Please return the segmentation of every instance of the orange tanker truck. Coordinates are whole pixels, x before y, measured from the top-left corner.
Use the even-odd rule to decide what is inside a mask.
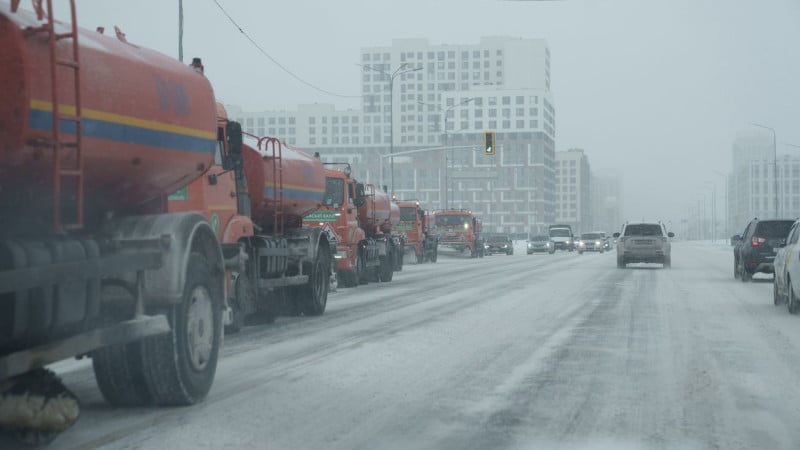
[[[200,211],[208,218],[222,247],[229,288],[228,297],[232,315],[226,327],[227,332],[239,332],[247,317],[257,315],[264,321],[270,322],[281,312],[288,311],[293,314],[320,315],[324,313],[333,270],[333,255],[337,249],[334,234],[324,227],[302,227],[302,216],[321,208],[325,184],[324,168],[318,157],[280,143],[276,138],[259,138],[236,131],[238,136],[229,136],[230,141],[237,140],[243,144],[229,146],[228,152],[219,154],[220,165],[213,168],[208,176],[201,178],[170,196],[169,209],[175,211]],[[230,126],[224,109],[219,106],[220,130],[227,130]]]
[[[417,263],[422,263],[426,261],[436,262],[438,254],[438,243],[436,238],[428,227],[425,220],[428,215],[420,206],[419,201],[398,201],[397,204],[400,210],[400,216],[399,223],[395,228],[396,232],[403,235],[406,251],[413,251]]]
[[[120,32],[116,37],[54,21],[48,3],[34,2],[37,12],[17,10],[18,0],[0,7],[0,268],[0,428],[41,443],[69,427],[79,416],[78,401],[44,365],[78,355],[91,357],[97,382],[105,400],[114,405],[189,405],[203,400],[213,383],[222,336],[225,301],[224,259],[213,226],[201,213],[167,211],[167,195],[204,175],[213,164],[217,147],[229,153],[230,142],[218,127],[215,95],[198,59],[190,67],[154,51],[128,44]]]
[[[473,215],[471,211],[462,209],[449,209],[447,210],[437,211],[434,216],[435,224],[440,244],[453,249],[461,253],[469,251],[471,257],[484,257],[484,241],[481,235],[482,228],[480,220]]]
[[[393,278],[393,273],[402,269],[402,243],[399,236],[392,234],[392,230],[399,220],[400,213],[399,208],[390,201],[388,194],[378,190],[372,185],[360,183],[351,177],[351,167],[345,163],[329,163],[330,168],[341,164],[342,169],[326,169],[324,206],[303,219],[306,226],[328,228],[335,234],[337,243],[335,261],[338,283],[344,287],[351,287],[371,281],[390,282]]]

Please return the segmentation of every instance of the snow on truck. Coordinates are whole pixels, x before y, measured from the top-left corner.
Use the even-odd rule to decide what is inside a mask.
[[[436,231],[438,235],[440,244],[462,253],[469,250],[471,257],[483,257],[485,252],[484,245],[484,241],[481,236],[482,226],[480,221],[473,215],[471,211],[462,209],[450,209],[436,212],[434,216]]]
[[[210,222],[222,249],[227,275],[226,279],[231,316],[226,327],[226,332],[237,332],[244,326],[246,318],[258,316],[262,322],[271,322],[279,314],[316,316],[324,313],[333,271],[333,255],[337,246],[333,234],[322,227],[302,227],[302,217],[322,207],[325,184],[324,168],[318,157],[286,145],[271,137],[258,137],[243,133],[236,123],[235,135],[229,140],[237,143],[218,155],[219,165],[215,165],[206,177],[202,177],[169,197],[169,211],[201,211]],[[229,124],[224,108],[218,105],[218,117],[221,133]]]
[[[388,194],[377,189],[373,185],[360,183],[351,177],[351,168],[349,164],[341,163],[328,163],[329,167],[342,166],[341,170],[330,168],[325,170],[326,180],[323,206],[317,211],[305,216],[303,221],[306,226],[330,229],[336,238],[337,246],[335,261],[338,283],[344,287],[351,287],[371,281],[392,282],[394,272],[402,269],[402,253],[403,245],[400,237],[392,232],[400,218],[399,208],[391,201]]]
[[[426,219],[429,215],[420,206],[419,201],[398,201],[397,204],[400,210],[400,218],[399,223],[394,229],[405,237],[405,251],[413,251],[417,263],[422,263],[428,261],[436,263],[438,254],[438,243],[436,238],[428,226]]]

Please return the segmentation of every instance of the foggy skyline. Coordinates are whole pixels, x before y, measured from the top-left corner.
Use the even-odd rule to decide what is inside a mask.
[[[729,172],[733,139],[741,132],[760,132],[750,122],[762,123],[777,129],[778,153],[800,155],[800,150],[780,143],[800,144],[800,130],[796,125],[800,112],[800,0],[691,2],[581,1],[545,2],[445,1],[435,2],[284,2],[273,4],[219,1],[246,33],[280,63],[305,80],[328,91],[355,96],[360,94],[359,52],[362,47],[387,46],[396,38],[426,38],[437,44],[473,44],[483,36],[502,35],[547,40],[552,56],[552,87],[557,115],[556,151],[583,147],[593,169],[615,169],[623,176],[624,218],[678,221],[686,216],[687,208],[709,194],[706,183],[716,183],[718,196],[725,188],[716,171]],[[295,107],[304,103],[333,103],[339,109],[360,107],[360,99],[328,96],[293,79],[257,51],[211,1],[185,1],[184,61],[200,56],[220,101],[255,111]],[[85,0],[78,2],[79,25],[87,28],[120,26],[129,41],[177,57],[177,2],[142,1],[126,3]]]

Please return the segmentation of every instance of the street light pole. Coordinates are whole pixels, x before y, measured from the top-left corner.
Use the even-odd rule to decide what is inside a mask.
[[[399,75],[411,72],[422,70],[422,67],[406,68],[409,63],[402,63],[396,70],[391,73],[368,65],[361,65],[364,69],[373,70],[389,77],[390,103],[390,144],[389,148],[390,158],[390,172],[391,194],[393,198],[395,194],[394,185],[394,174],[393,143],[394,145],[393,132],[394,127],[393,118],[393,86],[395,78]]]
[[[723,236],[723,240],[728,234],[729,236],[730,231],[728,227],[728,220],[729,222],[728,215],[729,214],[728,207],[728,181],[729,176],[725,174],[718,171],[712,171],[717,175],[723,178],[725,184],[724,207],[725,214],[724,227],[725,235]]]
[[[777,161],[777,154],[776,137],[776,133],[774,129],[770,127],[756,123],[751,123],[752,125],[769,130],[772,134],[773,140],[774,165],[773,170],[774,179],[775,199],[775,218],[779,218],[778,199],[778,184]]]
[[[475,98],[469,98],[463,99],[458,103],[452,105],[445,109],[444,118],[444,146],[448,147],[448,120],[450,111],[458,107],[466,105]],[[449,178],[449,172],[448,159],[446,155],[445,174],[445,209],[448,209],[449,194],[452,182]],[[452,150],[450,150],[449,163],[451,166],[453,163],[454,156]]]

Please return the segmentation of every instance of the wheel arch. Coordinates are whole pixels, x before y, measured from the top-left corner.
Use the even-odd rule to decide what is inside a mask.
[[[167,248],[162,254],[162,268],[155,270],[147,270],[144,274],[145,300],[146,305],[164,305],[181,303],[183,294],[183,288],[186,281],[190,253],[197,252],[207,260],[213,278],[211,286],[222,299],[225,292],[224,262],[222,252],[215,233],[206,218],[200,214],[189,212],[142,216],[126,217],[108,222],[104,228],[115,240],[130,240],[159,238],[168,243]],[[126,274],[125,278],[135,282],[136,274]]]

